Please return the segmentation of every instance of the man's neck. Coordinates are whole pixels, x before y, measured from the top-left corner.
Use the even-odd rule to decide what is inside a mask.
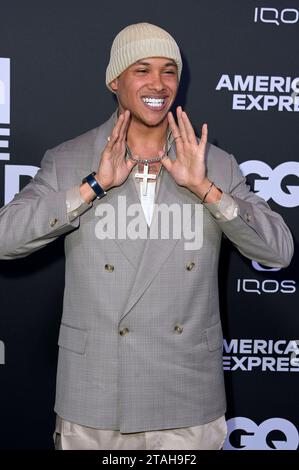
[[[154,152],[158,153],[159,150],[162,150],[166,142],[168,126],[167,120],[163,121],[160,126],[154,127],[146,127],[143,123],[133,120],[131,120],[127,133],[127,141],[128,145],[133,152],[143,154],[150,152]]]

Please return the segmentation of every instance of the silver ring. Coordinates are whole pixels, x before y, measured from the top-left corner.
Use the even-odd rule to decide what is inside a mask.
[[[110,142],[111,139],[109,135],[107,138],[108,143],[109,142]]]

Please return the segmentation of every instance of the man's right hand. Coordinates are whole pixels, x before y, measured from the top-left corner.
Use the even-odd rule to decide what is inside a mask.
[[[132,169],[137,163],[125,159],[126,148],[125,144],[128,127],[130,119],[130,111],[126,110],[125,112],[120,114],[111,134],[110,139],[107,143],[102,153],[98,170],[95,177],[102,188],[106,191],[112,187],[121,185],[127,178]],[[95,193],[87,183],[85,183],[80,186],[81,197],[87,202],[91,202],[95,197]]]

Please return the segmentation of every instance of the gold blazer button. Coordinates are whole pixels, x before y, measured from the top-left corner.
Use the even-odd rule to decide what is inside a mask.
[[[105,270],[109,272],[113,272],[114,270],[114,266],[110,264],[105,264]]]
[[[120,335],[123,336],[129,333],[129,329],[126,327],[124,328],[122,328],[119,332]]]
[[[181,325],[177,324],[176,324],[174,328],[174,329],[177,334],[181,334],[183,331],[183,327]]]
[[[54,227],[58,221],[58,219],[56,218],[52,219],[51,218],[50,222],[49,222],[51,227]]]
[[[193,262],[191,262],[186,265],[186,269],[189,271],[191,271],[195,265],[195,263]]]

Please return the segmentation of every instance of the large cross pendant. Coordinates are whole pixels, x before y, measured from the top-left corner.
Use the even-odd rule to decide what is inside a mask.
[[[144,164],[144,166],[143,173],[136,173],[135,176],[137,178],[141,178],[143,179],[142,184],[143,191],[143,195],[146,195],[147,193],[147,183],[148,179],[156,179],[156,175],[154,174],[149,174],[148,172],[149,166],[148,164]]]

